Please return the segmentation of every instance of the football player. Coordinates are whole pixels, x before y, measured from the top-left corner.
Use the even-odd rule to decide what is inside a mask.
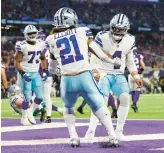
[[[110,31],[102,31],[98,33],[94,40],[94,41],[98,47],[106,52],[111,56],[114,58],[116,57],[120,58],[121,62],[121,66],[115,66],[114,64],[110,63],[106,63],[103,61],[99,61],[99,71],[100,75],[103,74],[103,77],[102,75],[99,83],[100,87],[100,88],[104,95],[105,101],[107,101],[111,90],[118,99],[119,99],[120,103],[117,113],[117,117],[118,115],[116,130],[115,129],[116,134],[120,141],[123,137],[123,130],[125,122],[126,119],[128,114],[129,108],[129,88],[128,84],[124,75],[125,65],[126,65],[129,71],[133,77],[135,81],[138,86],[138,88],[142,87],[143,84],[137,71],[137,68],[134,62],[133,51],[135,47],[135,38],[127,32],[130,28],[130,24],[128,19],[126,15],[122,14],[118,14],[114,16],[110,22]],[[93,127],[88,129],[87,133],[88,137],[92,138],[96,128],[94,127]],[[94,119],[90,119],[94,122],[96,122],[96,120]],[[95,118],[94,116],[91,117]]]
[[[128,81],[130,89],[130,93],[132,97],[132,99],[133,105],[132,103],[131,108],[135,111],[133,112],[138,112],[137,102],[138,102],[140,95],[141,91],[140,90],[135,82],[134,78],[129,74],[128,77]],[[143,59],[144,59],[142,55],[136,52],[136,48],[133,52],[134,56],[135,63],[137,67],[138,73],[138,74],[142,74],[143,70],[144,72],[145,66]]]
[[[109,140],[106,144],[106,147],[119,146],[119,142],[115,135],[115,133],[112,124],[110,112],[107,108],[103,103],[104,99],[91,72],[91,68],[88,59],[88,46],[92,49],[94,48],[94,51],[92,50],[98,57],[104,61],[110,63],[119,64],[120,62],[119,58],[114,59],[110,59],[97,45],[93,40],[93,36],[91,30],[86,27],[77,27],[78,19],[77,15],[75,11],[69,8],[60,8],[54,16],[54,25],[56,29],[54,34],[51,35],[46,38],[47,47],[50,51],[50,55],[51,61],[50,59],[49,69],[52,74],[54,74],[57,60],[59,64],[61,69],[61,97],[64,104],[64,111],[63,115],[68,128],[69,133],[71,138],[71,146],[76,147],[80,146],[80,140],[76,131],[75,124],[74,106],[77,99],[80,94],[87,102],[91,108],[94,114],[98,117],[100,121],[105,127],[109,136]]]
[[[44,52],[45,48],[45,43],[42,41],[38,39],[38,31],[34,25],[27,25],[24,30],[24,34],[25,40],[17,42],[15,46],[16,53],[15,58],[15,67],[19,73],[19,83],[23,93],[24,99],[22,106],[22,113],[21,124],[26,125],[36,124],[32,111],[28,108],[30,102],[32,98],[32,92],[33,90],[36,96],[34,100],[35,103],[39,105],[43,100],[43,84],[42,79],[39,73],[39,66],[41,62],[42,64],[44,73],[43,77],[47,79],[47,67],[46,60]]]

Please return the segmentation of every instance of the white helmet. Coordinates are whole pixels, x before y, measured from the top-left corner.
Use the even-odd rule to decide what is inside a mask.
[[[57,28],[66,28],[72,26],[76,26],[78,23],[78,17],[76,13],[73,9],[65,7],[64,7],[60,9],[59,9],[54,16],[54,23],[53,25]]]
[[[111,33],[113,36],[114,40],[118,41],[122,39],[122,38],[127,32],[130,28],[130,25],[129,20],[126,15],[122,14],[118,14],[114,16],[110,22],[110,29]]]
[[[24,32],[24,36],[26,40],[26,41],[35,42],[36,42],[36,41],[38,37],[38,32],[37,28],[33,25],[27,25],[25,28],[23,34]]]

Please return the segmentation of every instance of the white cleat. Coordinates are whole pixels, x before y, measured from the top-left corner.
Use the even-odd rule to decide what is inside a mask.
[[[85,136],[85,143],[91,143],[92,145],[94,138],[94,132],[91,130],[87,131],[87,132]]]
[[[64,112],[63,108],[58,108],[57,112],[59,112],[62,116],[63,114],[63,110]]]
[[[119,140],[120,141],[124,140],[124,135],[122,130],[116,130],[116,132],[115,130],[116,136]]]
[[[22,117],[21,120],[21,124],[24,126],[30,126],[31,124],[28,119],[27,117]]]
[[[31,124],[36,124],[36,121],[34,117],[30,115],[28,115],[28,119]]]
[[[27,113],[27,117],[30,123],[32,124],[36,124],[35,117],[34,119],[33,113],[29,108],[27,112],[29,113]]]

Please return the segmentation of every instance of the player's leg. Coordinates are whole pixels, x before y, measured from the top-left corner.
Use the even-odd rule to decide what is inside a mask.
[[[118,117],[117,122],[116,131],[117,137],[121,140],[123,137],[123,130],[126,119],[128,114],[129,108],[129,88],[128,84],[124,75],[116,75],[115,77],[115,81],[111,87],[112,90],[117,97],[119,99],[120,103],[117,113]]]
[[[22,103],[22,113],[21,124],[24,125],[31,125],[30,121],[29,123],[28,114],[29,105],[32,95],[31,86],[31,82],[27,82],[22,79],[21,80],[21,76],[19,76],[19,84],[22,90],[23,98],[24,99]]]
[[[133,112],[137,112],[138,111],[137,104],[137,103],[139,99],[140,93],[140,89],[137,89],[137,83],[136,85],[135,81],[131,75],[128,76],[128,80],[130,91],[130,93],[132,97],[132,99],[133,105],[132,103],[131,108],[135,111]]]
[[[41,103],[42,101],[43,103],[43,82],[39,73],[33,73],[32,85],[32,89],[34,92],[36,96],[34,100],[34,103],[40,105]],[[41,108],[40,111],[41,112],[40,121],[42,122],[44,121],[46,116],[46,112],[44,108]],[[34,112],[30,113],[32,119],[33,113]]]
[[[86,101],[84,99],[83,101],[79,107],[77,109],[78,112],[82,114],[84,114],[83,109],[83,108],[86,104]]]
[[[62,116],[63,112],[63,108],[60,108],[56,106],[53,104],[52,105],[52,111],[55,111],[61,114]]]
[[[49,123],[51,122],[51,118],[52,108],[52,101],[50,96],[51,92],[52,81],[52,77],[48,77],[48,78],[44,83],[44,99],[46,103],[46,108],[47,118],[46,122]]]
[[[94,115],[98,118],[100,122],[106,129],[109,136],[110,140],[108,144],[109,147],[113,145],[116,146],[118,145],[118,140],[117,142],[116,137],[112,123],[111,116],[111,115],[108,109],[105,105],[104,99],[102,94],[92,74],[88,72],[87,72],[81,76],[82,78],[87,78],[87,82],[86,84],[86,80],[82,79],[84,80],[82,86],[81,86],[83,90],[82,94],[81,94],[87,102],[91,108]],[[83,75],[84,75],[86,76],[84,77]],[[116,140],[115,142],[113,141]]]
[[[112,118],[117,118],[117,109],[115,104],[115,100],[111,92],[108,99],[108,105],[111,106],[111,107],[113,111],[111,115]]]
[[[76,131],[75,122],[76,120],[74,112],[74,105],[78,97],[78,92],[79,92],[77,87],[79,83],[77,81],[78,79],[76,80],[77,77],[76,76],[70,77],[72,76],[62,76],[61,79],[60,90],[61,88],[61,98],[64,104],[64,109],[63,116],[68,129],[71,140],[71,145],[72,147],[76,147],[80,146],[80,140]]]

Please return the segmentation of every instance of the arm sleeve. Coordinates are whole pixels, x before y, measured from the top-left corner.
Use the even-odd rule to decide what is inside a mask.
[[[85,27],[85,34],[87,38],[93,38],[93,35],[91,30],[87,27]]]
[[[22,46],[20,42],[20,41],[16,43],[15,47],[15,51],[18,52],[24,52],[22,50]]]
[[[95,52],[96,55],[103,61],[109,63],[114,63],[114,60],[108,57],[103,51],[98,44],[94,41],[92,41],[89,45],[89,47],[93,50],[91,51]]]

